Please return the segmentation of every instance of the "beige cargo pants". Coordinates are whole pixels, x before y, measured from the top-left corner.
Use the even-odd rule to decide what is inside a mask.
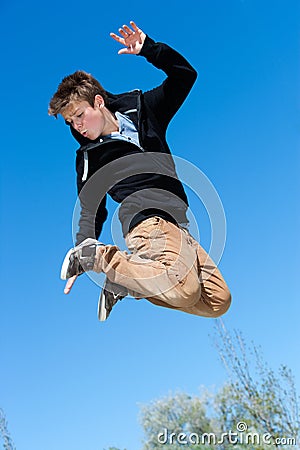
[[[153,304],[179,310],[192,314],[207,317],[217,317],[225,313],[231,304],[231,296],[228,288],[219,270],[204,250],[187,231],[159,217],[152,217],[145,220],[133,228],[127,235],[125,240],[130,253],[122,251],[116,246],[112,245],[99,246],[97,250],[96,261],[94,268],[95,272],[104,272],[110,281],[121,285],[127,288],[130,295],[136,298],[145,298]]]

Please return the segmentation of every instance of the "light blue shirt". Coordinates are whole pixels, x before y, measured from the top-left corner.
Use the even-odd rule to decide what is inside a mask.
[[[119,131],[115,132],[113,132],[107,136],[112,138],[115,139],[119,139],[127,141],[133,143],[139,147],[141,150],[142,148],[140,145],[139,139],[138,132],[133,122],[132,121],[128,116],[117,111],[115,114],[119,124]]]

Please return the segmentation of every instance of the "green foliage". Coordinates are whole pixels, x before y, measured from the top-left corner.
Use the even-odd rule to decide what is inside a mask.
[[[154,450],[170,448],[178,450],[183,447],[195,450],[209,449],[222,450],[234,448],[238,450],[244,449],[259,450],[276,447],[288,450],[297,448],[295,443],[300,443],[299,400],[297,396],[293,377],[291,371],[286,366],[281,366],[277,375],[264,361],[260,350],[253,345],[247,346],[241,334],[235,331],[232,335],[225,329],[223,322],[219,319],[216,323],[216,344],[221,360],[229,375],[229,380],[216,394],[203,389],[200,396],[190,396],[184,393],[177,393],[155,401],[141,409],[141,421],[145,434],[143,450]]]
[[[181,432],[189,436],[191,432],[199,434],[212,431],[210,420],[207,415],[206,410],[206,405],[205,392],[202,398],[192,397],[183,393],[178,393],[153,402],[149,406],[144,406],[141,411],[141,419],[147,440],[146,440],[143,449],[148,450],[173,447],[171,448],[175,450],[181,448],[182,444],[178,443],[177,440],[170,439],[165,443],[161,443],[166,439],[162,434],[158,440],[158,436],[166,430],[176,434],[177,437]],[[202,447],[194,446],[195,450]],[[185,438],[182,436],[182,440]]]

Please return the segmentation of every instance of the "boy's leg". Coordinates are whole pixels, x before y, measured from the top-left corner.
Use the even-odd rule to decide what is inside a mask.
[[[120,251],[116,246],[102,246],[97,249],[96,262],[94,270],[98,272],[104,271],[111,282],[122,285],[128,289],[129,294],[137,298],[146,298],[153,303],[158,305],[182,310],[194,314],[212,317],[222,314],[229,306],[229,293],[225,283],[218,270],[212,262],[206,263],[207,257],[205,252],[187,232],[169,222],[157,217],[153,217],[144,221],[133,229],[126,237],[126,242],[131,254]],[[206,276],[210,270],[212,275],[201,278],[201,263]]]
[[[197,255],[199,276],[202,288],[201,291],[201,297],[197,303],[190,308],[189,313],[209,317],[216,317],[220,316],[226,312],[230,306],[231,302],[231,295],[228,287],[221,273],[215,264],[202,247],[194,240],[194,244],[197,250]]]
[[[157,297],[148,298],[149,301],[156,305],[178,310],[192,314],[207,317],[219,317],[227,311],[231,303],[231,295],[228,287],[221,273],[215,264],[205,251],[200,245],[186,230],[182,230],[185,235],[189,245],[193,246],[197,254],[196,267],[199,282],[201,287],[200,291],[200,295],[194,305],[185,307],[174,307]],[[190,283],[190,277],[187,275],[186,283]]]

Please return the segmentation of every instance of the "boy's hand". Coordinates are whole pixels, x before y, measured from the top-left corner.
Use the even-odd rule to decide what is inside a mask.
[[[78,276],[79,275],[75,275],[73,276],[67,280],[67,282],[65,286],[64,291],[65,294],[69,294],[70,290],[71,292],[72,287],[76,280]]]
[[[109,33],[112,38],[126,47],[119,50],[118,54],[139,54],[141,50],[145,40],[146,36],[144,32],[140,29],[137,26],[132,20],[130,23],[132,30],[128,25],[123,25],[123,27],[119,29],[119,32],[122,37],[119,36],[114,33]]]

